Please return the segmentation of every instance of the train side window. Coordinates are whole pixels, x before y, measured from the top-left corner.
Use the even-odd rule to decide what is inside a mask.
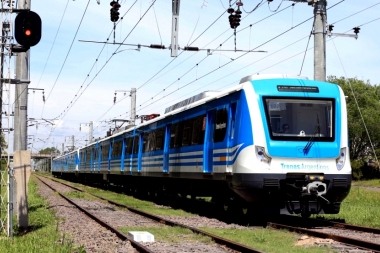
[[[193,145],[202,144],[204,143],[205,125],[205,116],[203,115],[201,116],[199,116],[193,119],[192,130],[192,137],[191,144]]]
[[[87,150],[86,161],[88,164],[90,162],[91,156],[91,150]]]
[[[173,124],[171,127],[170,147],[171,148],[177,148],[181,146],[181,142],[182,132],[183,123],[181,122],[179,123]]]
[[[185,121],[183,130],[182,141],[182,146],[188,146],[190,143],[192,131],[192,119]]]
[[[132,154],[133,140],[133,138],[132,137],[128,137],[126,141],[126,145],[125,154],[128,155]]]
[[[155,142],[155,133],[153,130],[152,132],[146,133],[144,133],[143,138],[143,152],[149,152],[153,150],[154,150]]]
[[[161,129],[156,130],[156,143],[155,150],[163,150],[164,142],[164,128],[159,128]]]
[[[110,144],[105,144],[107,145],[103,145],[102,148],[102,159],[108,159],[109,151]]]
[[[215,126],[214,133],[214,142],[222,142],[225,138],[227,128],[228,116],[227,109],[225,108],[222,109],[217,111],[216,114]]]
[[[112,152],[111,156],[113,157],[117,157],[121,156],[122,150],[122,141],[120,140],[121,141],[114,142],[112,146]]]
[[[134,139],[133,148],[134,146],[133,153],[133,154],[137,154],[139,150],[139,136],[135,136]]]

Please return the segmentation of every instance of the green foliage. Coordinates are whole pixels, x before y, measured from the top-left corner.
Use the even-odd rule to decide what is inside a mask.
[[[50,148],[46,148],[39,151],[39,154],[60,154],[60,151],[54,147],[48,147]]]
[[[329,76],[328,81],[339,85],[348,97],[347,102],[348,124],[350,147],[350,156],[354,179],[380,177],[378,164],[373,163],[368,166],[367,162],[370,158],[374,158],[374,151],[378,158],[380,155],[380,85],[372,85],[369,81],[365,82],[354,78],[338,78],[334,76]]]
[[[363,176],[362,170],[365,166],[365,163],[363,161],[357,160],[353,160],[352,162],[351,160],[352,175],[354,180],[360,180]]]

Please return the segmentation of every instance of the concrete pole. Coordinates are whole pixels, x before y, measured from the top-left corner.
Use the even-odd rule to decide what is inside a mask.
[[[15,97],[14,120],[14,151],[19,150],[27,150],[27,106],[28,102],[27,91],[28,84],[15,84]],[[30,49],[26,52],[17,53],[16,62],[16,79],[25,80],[29,80],[29,67]],[[18,9],[30,9],[31,0],[18,0]]]
[[[131,97],[131,110],[130,125],[135,125],[136,113],[136,88],[132,88],[130,93]]]
[[[74,135],[72,135],[72,143],[71,147],[72,145],[72,150],[75,150],[74,141]]]
[[[93,123],[94,122],[90,121],[89,126],[89,144],[92,143],[93,133]]]
[[[16,197],[17,201],[16,206],[17,211],[18,227],[26,229],[28,226],[28,183],[31,171],[31,156],[30,151],[27,150],[27,90],[28,84],[15,84],[15,91],[14,126],[14,165],[16,189]],[[25,80],[29,80],[29,63],[30,49],[26,52],[21,52],[17,54],[15,67],[16,79]],[[18,0],[18,9],[30,9],[31,0]]]
[[[327,3],[326,0],[321,0],[314,4],[314,14],[315,18],[314,27],[314,80],[326,81],[326,36],[326,7]]]

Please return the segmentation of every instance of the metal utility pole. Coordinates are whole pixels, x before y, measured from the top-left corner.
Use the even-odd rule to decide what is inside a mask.
[[[132,88],[130,92],[131,98],[131,110],[130,125],[135,125],[136,113],[136,88]]]
[[[313,29],[314,39],[314,80],[326,81],[326,22],[327,18],[326,12],[327,0],[291,0],[297,2],[304,2],[314,7],[314,25]]]

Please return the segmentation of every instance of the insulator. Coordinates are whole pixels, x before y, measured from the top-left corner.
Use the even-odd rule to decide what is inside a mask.
[[[236,12],[234,13],[239,15],[243,13],[239,10],[241,9],[239,9],[235,11]]]
[[[199,51],[199,48],[197,47],[184,47],[184,50],[187,51]]]
[[[227,12],[231,14],[235,11],[234,10],[233,8],[228,8]]]
[[[360,28],[358,27],[354,27],[353,29],[355,34],[358,34],[360,30]]]
[[[328,30],[331,32],[333,30],[334,26],[334,24],[333,26],[332,24],[328,26]]]
[[[110,6],[112,6],[118,2],[114,1],[111,1],[110,4]]]
[[[166,49],[164,45],[152,44],[148,47],[152,48],[159,49]]]

